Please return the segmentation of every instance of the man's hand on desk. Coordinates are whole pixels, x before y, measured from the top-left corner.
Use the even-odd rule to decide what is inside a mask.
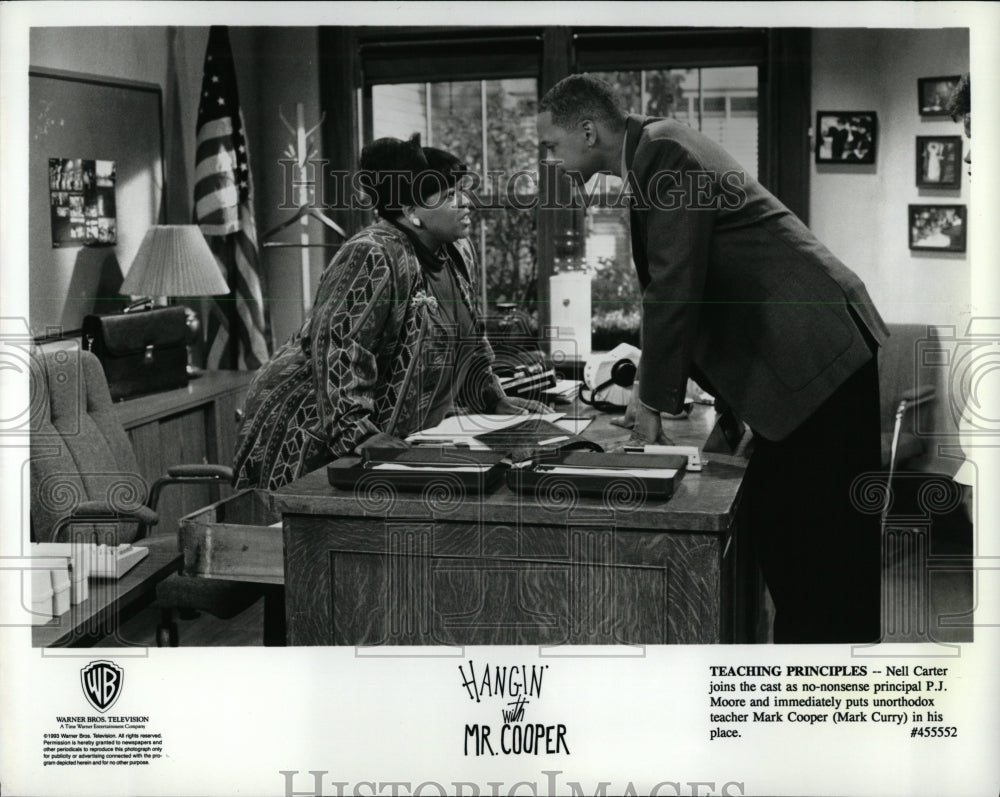
[[[364,449],[371,448],[396,448],[405,449],[410,448],[409,444],[401,439],[385,433],[380,432],[373,435],[355,447],[355,453],[361,453]]]
[[[632,430],[632,434],[625,445],[636,446],[651,444],[664,445],[674,445],[673,441],[664,434],[660,413],[644,405],[638,398],[639,384],[636,380],[633,384],[629,403],[624,415],[621,419],[611,419],[610,424]]]
[[[551,411],[548,406],[540,402],[517,397],[503,396],[494,407],[492,413],[502,415],[516,415],[534,413],[548,413]]]
[[[627,429],[633,429],[635,424],[637,409],[641,404],[638,398],[639,384],[638,380],[635,380],[632,386],[628,405],[624,415],[621,419],[610,419],[610,424]]]
[[[635,419],[632,428],[632,434],[629,441],[629,445],[645,445],[649,444],[664,445],[673,445],[673,441],[664,434],[660,412],[647,407],[637,400],[635,406]]]

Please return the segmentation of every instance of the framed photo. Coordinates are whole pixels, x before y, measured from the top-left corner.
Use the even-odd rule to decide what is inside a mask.
[[[967,237],[967,214],[965,205],[909,205],[909,249],[916,251],[965,252]]]
[[[96,245],[111,246],[116,243],[115,167],[114,161],[56,158],[49,158],[49,177],[53,248],[69,245]]]
[[[816,122],[816,142],[815,163],[820,164],[874,164],[876,160],[877,114],[873,111],[818,111]]]
[[[941,188],[961,188],[961,168],[962,140],[961,136],[918,136],[916,140],[916,183],[918,187]]]
[[[953,91],[961,78],[960,74],[953,76],[918,78],[918,99],[920,116],[948,116],[947,105]]]

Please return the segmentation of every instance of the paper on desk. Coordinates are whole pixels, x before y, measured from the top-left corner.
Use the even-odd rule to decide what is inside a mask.
[[[553,423],[571,434],[578,435],[582,433],[592,423],[593,419],[589,418],[563,417]]]
[[[581,382],[572,380],[560,380],[555,386],[542,390],[542,394],[550,397],[555,400],[563,402],[570,402],[577,396]]]
[[[581,476],[606,476],[629,477],[656,479],[666,479],[673,478],[677,473],[676,469],[649,468],[645,469],[631,469],[627,470],[608,468],[574,467],[567,466],[546,466],[536,469],[540,474],[551,474]]]
[[[417,432],[409,436],[406,440],[419,440],[424,438],[456,440],[464,441],[471,437],[493,431],[501,430],[524,421],[529,418],[534,417],[547,421],[554,422],[563,417],[566,413],[547,413],[531,415],[504,415],[482,414],[456,415],[446,418],[437,426]]]
[[[415,470],[424,471],[446,472],[450,473],[455,472],[464,472],[481,473],[490,469],[494,465],[488,464],[456,465],[444,464],[424,465],[395,463],[380,463],[371,467],[370,470],[398,471],[411,471]]]

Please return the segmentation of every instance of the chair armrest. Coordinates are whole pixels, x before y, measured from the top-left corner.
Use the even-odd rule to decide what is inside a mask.
[[[152,509],[146,506],[140,506],[126,510],[113,508],[102,502],[94,501],[86,501],[80,503],[72,513],[61,518],[54,524],[51,537],[51,541],[58,541],[59,536],[66,527],[78,523],[117,523],[123,520],[134,520],[140,524],[140,529],[136,539],[144,537],[148,528],[157,524],[159,519],[157,513]]]
[[[168,468],[167,475],[159,478],[154,482],[149,492],[148,505],[155,510],[158,504],[160,494],[165,487],[182,484],[232,484],[233,472],[231,468],[226,466],[209,464],[175,465]]]
[[[904,391],[899,394],[896,401],[897,405],[901,402],[905,401],[908,407],[913,407],[935,398],[936,396],[936,387],[931,384],[923,384]]]
[[[168,467],[167,472],[168,477],[211,477],[231,481],[233,477],[233,472],[232,468],[227,466],[214,464],[189,464]]]

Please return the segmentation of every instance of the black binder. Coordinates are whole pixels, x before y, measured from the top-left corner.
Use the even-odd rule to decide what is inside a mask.
[[[421,491],[437,487],[453,490],[459,488],[469,494],[477,494],[492,489],[501,481],[509,463],[502,453],[491,451],[476,451],[453,447],[422,447],[416,448],[372,448],[363,450],[362,456],[350,456],[339,458],[327,466],[328,482],[339,489],[354,491],[372,489],[377,485],[389,485],[400,490]]]
[[[534,458],[528,465],[511,469],[507,474],[507,484],[513,490],[538,496],[560,494],[564,492],[587,496],[604,498],[611,505],[624,501],[667,500],[673,495],[686,471],[688,457],[680,455],[629,453],[598,453],[586,451],[569,451]],[[655,476],[649,471],[660,471]]]

